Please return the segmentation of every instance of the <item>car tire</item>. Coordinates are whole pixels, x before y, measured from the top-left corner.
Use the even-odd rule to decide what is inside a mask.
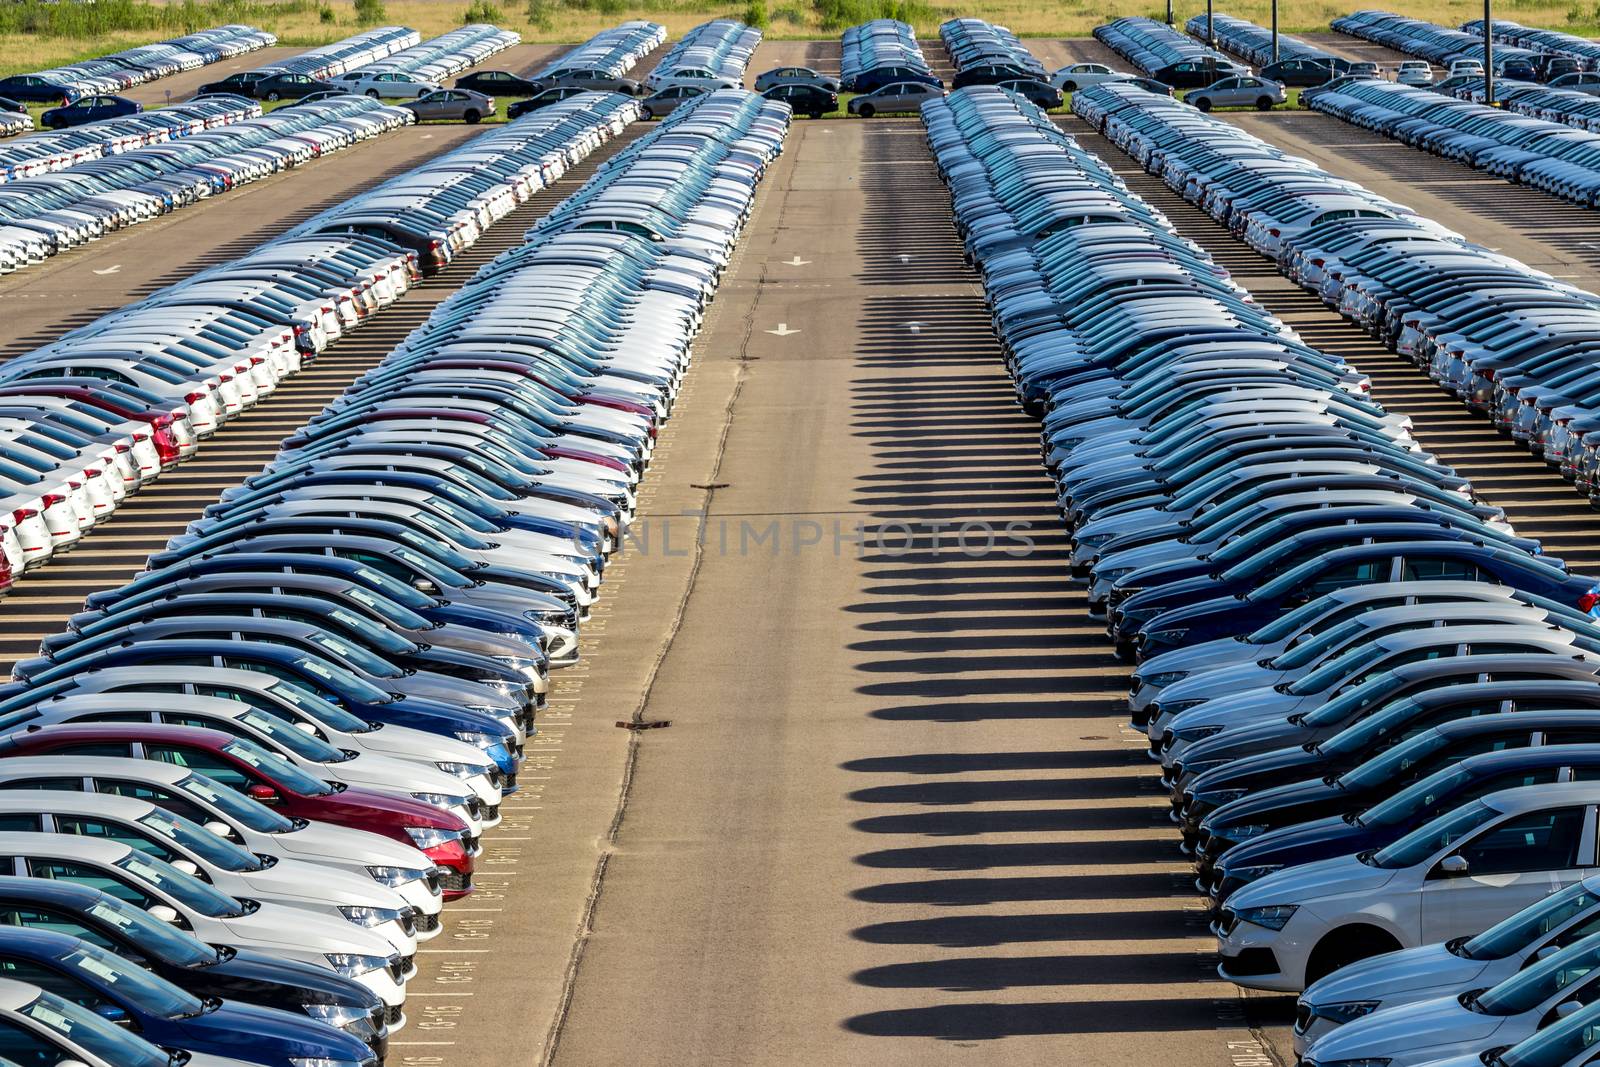
[[[811,118],[815,120],[820,120],[823,116],[824,113],[820,111],[813,111],[808,113]]]
[[[282,94],[275,90],[268,92],[265,98],[268,102],[276,102],[282,99]]]
[[[374,89],[370,89],[365,92],[366,96],[375,100],[379,98],[379,93]]]
[[[861,105],[857,112],[859,116],[865,119],[869,119],[875,115],[875,109],[873,105],[869,103]]]
[[[656,116],[651,108],[646,106],[641,109],[641,116],[644,120],[649,121],[654,120]]]
[[[1274,105],[1274,101],[1269,97],[1263,96],[1257,100],[1256,105],[1257,109],[1261,111],[1266,111],[1271,110]]]
[[[463,113],[463,118],[466,124],[473,125],[478,124],[482,117],[481,113],[475,109],[469,109]]]
[[[1061,87],[1063,93],[1077,92],[1077,86],[1075,82],[1069,81],[1064,83]]]
[[[1192,102],[1196,109],[1202,112],[1209,112],[1213,106],[1208,98],[1202,97],[1200,100]]]

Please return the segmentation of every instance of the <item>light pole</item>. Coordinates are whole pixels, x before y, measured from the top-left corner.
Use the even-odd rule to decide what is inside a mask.
[[[1278,4],[1278,0],[1272,0],[1271,7],[1271,60],[1275,65],[1279,60]]]
[[[1495,107],[1495,93],[1493,63],[1492,0],[1484,0],[1483,31],[1484,49],[1485,102],[1488,106]]]
[[[1166,5],[1166,13],[1165,22],[1169,27],[1173,25],[1174,16],[1173,11],[1172,0],[1167,0]]]
[[[1206,19],[1206,42],[1209,47],[1215,48],[1215,40],[1213,30],[1213,0],[1207,0]]]

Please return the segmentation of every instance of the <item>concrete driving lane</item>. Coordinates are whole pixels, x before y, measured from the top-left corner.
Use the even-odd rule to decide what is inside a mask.
[[[674,452],[652,472],[652,500],[603,633],[575,701],[562,701],[549,732],[561,747],[548,792],[529,801],[528,832],[495,924],[557,924],[578,934],[553,1054],[556,1064],[735,1064],[988,1062],[996,1054],[1097,1067],[1166,1061],[1200,1066],[1266,1063],[1230,988],[1211,976],[1208,937],[1137,739],[1122,728],[1125,678],[1063,573],[1063,541],[1038,461],[1036,427],[1016,410],[973,276],[963,265],[918,122],[797,123],[704,333],[690,402],[674,420]],[[543,1009],[550,1001],[478,979],[488,967],[515,967],[498,941],[453,959],[465,979],[418,992],[456,995],[435,1061],[469,1065],[491,1048],[518,1048],[516,1032],[482,1033],[506,1002]],[[574,900],[570,863],[587,853],[594,884]],[[635,712],[670,728],[623,732],[612,724]],[[549,970],[543,951],[517,955],[522,967]]]

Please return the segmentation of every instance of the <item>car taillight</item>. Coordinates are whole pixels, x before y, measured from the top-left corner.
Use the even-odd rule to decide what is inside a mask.
[[[1487,369],[1480,372],[1483,378],[1487,381],[1494,381],[1496,372],[1492,369]]]
[[[132,450],[132,446],[127,444],[117,443],[114,447],[118,454],[129,454]],[[144,439],[142,435],[135,435],[135,441]]]
[[[1577,605],[1582,611],[1587,612],[1591,611],[1597,604],[1600,604],[1600,593],[1591,591],[1583,594],[1578,598]]]
[[[66,502],[67,497],[57,494],[44,494],[41,499],[43,508],[47,509],[57,504]]]
[[[184,398],[186,403],[192,405],[197,404],[206,399],[209,395],[205,392],[196,391],[186,394]],[[159,417],[156,425],[165,425],[159,419],[165,419],[169,424],[173,416],[168,415]]]
[[[20,524],[29,519],[37,517],[38,513],[35,509],[25,508],[13,509],[13,519],[16,524]]]

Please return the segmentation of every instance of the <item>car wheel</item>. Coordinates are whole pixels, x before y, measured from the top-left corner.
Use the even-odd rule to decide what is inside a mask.
[[[1077,86],[1075,82],[1069,81],[1063,84],[1061,88],[1064,93],[1069,93],[1077,91]]]
[[[1263,96],[1257,100],[1256,105],[1257,109],[1261,111],[1268,111],[1273,107],[1274,101],[1269,97]]]
[[[1380,954],[1399,950],[1401,946],[1393,936],[1379,928],[1362,924],[1344,927],[1333,931],[1322,939],[1312,953],[1306,967],[1305,982],[1307,986],[1348,965]]]
[[[265,99],[270,102],[275,102],[282,99],[282,95],[277,91],[269,91],[266,96]]]
[[[809,112],[809,116],[813,119],[820,120],[823,116],[824,113],[820,111],[813,111]]]
[[[653,111],[650,107],[646,106],[641,109],[642,118],[648,121],[652,120],[656,117]]]
[[[872,118],[875,114],[875,109],[873,105],[869,103],[861,105],[858,111],[859,116],[863,118]]]
[[[474,109],[469,109],[464,113],[463,118],[466,123],[470,125],[479,123],[482,117],[480,112]]]
[[[370,98],[375,99],[379,99],[379,93],[374,89],[370,89],[366,91],[365,95]]]
[[[1210,112],[1212,105],[1208,98],[1203,97],[1196,101],[1192,101],[1197,110],[1204,112]]]

